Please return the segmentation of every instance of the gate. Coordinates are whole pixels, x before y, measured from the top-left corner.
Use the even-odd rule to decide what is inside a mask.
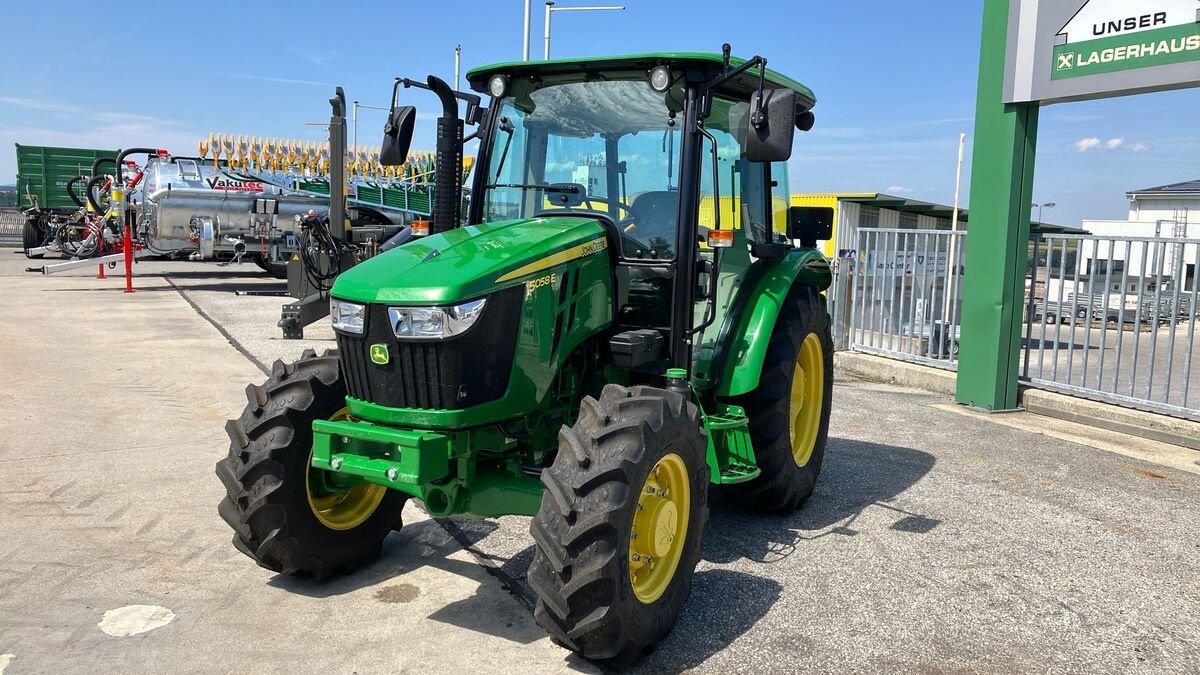
[[[956,368],[961,306],[961,279],[965,237],[963,231],[865,228],[857,232],[857,250],[848,252],[839,261],[839,271],[850,274],[850,301],[840,303],[842,317],[834,322],[845,326],[846,345],[850,350],[878,354],[950,369]]]
[[[1129,237],[1082,235],[1035,235],[1032,240],[1025,313],[1023,378],[1039,387],[1200,420],[1200,372],[1193,372],[1198,312],[1196,271],[1200,240],[1180,237]]]

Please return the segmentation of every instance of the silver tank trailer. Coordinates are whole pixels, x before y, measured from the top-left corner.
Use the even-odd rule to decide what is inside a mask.
[[[246,180],[193,159],[150,157],[140,184],[139,231],[148,247],[155,253],[170,254],[189,253],[193,259],[232,258],[241,253],[263,256],[267,261],[284,261],[298,248],[297,215],[303,216],[313,209],[324,218],[329,207],[327,198],[291,193],[268,183]]]

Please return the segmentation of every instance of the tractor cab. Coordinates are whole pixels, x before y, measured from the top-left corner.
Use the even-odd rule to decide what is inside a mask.
[[[672,53],[490,65],[467,73],[473,93],[455,91],[438,78],[396,80],[379,161],[392,167],[405,164],[416,118],[415,107],[399,104],[402,89],[427,89],[440,100],[432,222],[413,225],[413,239],[341,273],[331,289],[331,317],[339,350],[276,366],[267,384],[248,388],[248,409],[228,426],[231,452],[216,468],[228,491],[219,511],[235,531],[235,545],[262,566],[284,573],[322,576],[351,569],[376,556],[407,499],[418,499],[433,517],[530,515],[535,554],[527,579],[539,598],[533,616],[559,643],[591,659],[633,659],[665,634],[683,608],[700,554],[710,484],[718,486],[732,503],[763,511],[794,511],[812,494],[823,461],[832,392],[832,342],[823,293],[832,280],[828,262],[813,246],[828,237],[832,212],[789,206],[787,166],[797,131],[812,128],[815,98],[808,88],[767,68],[765,58],[733,59],[727,44],[722,54]],[[464,140],[479,140],[466,201],[462,183]]]

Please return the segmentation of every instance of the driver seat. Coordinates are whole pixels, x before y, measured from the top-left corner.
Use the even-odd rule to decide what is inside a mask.
[[[634,220],[637,226],[630,234],[648,245],[652,238],[664,238],[671,249],[674,249],[677,226],[679,193],[675,191],[652,191],[640,194],[630,204],[630,218]]]

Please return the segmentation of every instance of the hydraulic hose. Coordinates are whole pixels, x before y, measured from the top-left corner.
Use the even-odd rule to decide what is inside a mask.
[[[159,150],[155,148],[131,148],[120,151],[116,158],[116,172],[117,182],[120,186],[124,184],[123,167],[125,158],[130,155],[135,154],[141,154],[154,155],[159,153]]]
[[[99,169],[100,165],[106,163],[113,163],[115,167],[116,158],[108,157],[98,157],[93,163],[91,169],[91,175],[98,175],[101,173]]]
[[[438,118],[435,167],[435,194],[431,235],[459,227],[461,222],[462,186],[462,161],[464,125],[458,114],[458,104],[454,92],[448,84],[436,76],[430,75],[427,81],[430,90],[437,95],[443,106],[443,115]]]
[[[342,253],[353,250],[352,246],[333,236],[328,223],[313,218],[304,224],[301,231],[300,254],[304,271],[310,283],[322,296],[331,289],[334,279],[340,274]],[[321,269],[324,261],[325,268]]]
[[[97,174],[93,176],[86,184],[86,194],[87,202],[96,213],[103,214],[106,210],[99,204],[100,200],[98,188],[103,181],[107,180],[106,176]]]
[[[79,207],[85,207],[85,202],[77,196],[74,189],[74,185],[79,182],[87,179],[87,175],[78,175],[69,180],[66,185],[66,191],[71,200]]]

